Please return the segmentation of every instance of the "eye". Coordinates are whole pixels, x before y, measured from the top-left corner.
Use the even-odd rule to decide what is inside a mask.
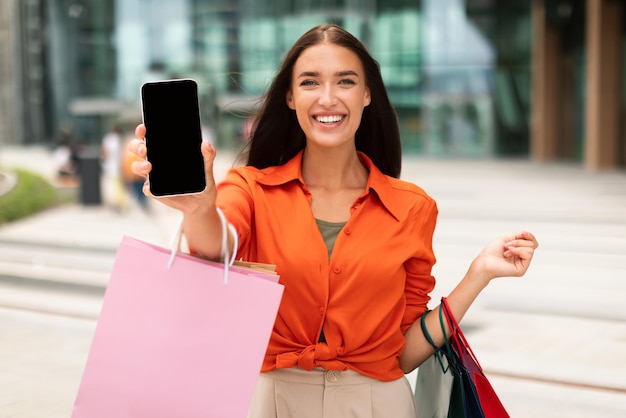
[[[300,84],[300,86],[313,86],[317,85],[316,81],[311,79],[305,79],[307,80],[303,80]]]
[[[356,83],[353,79],[345,78],[346,79],[341,79],[339,82],[339,84],[344,85],[356,85]]]

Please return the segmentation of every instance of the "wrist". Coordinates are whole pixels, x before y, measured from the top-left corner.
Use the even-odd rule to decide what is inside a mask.
[[[482,288],[486,287],[494,276],[490,275],[483,259],[479,256],[472,261],[469,268],[467,273],[467,277],[474,283],[478,285]]]
[[[216,213],[216,205],[206,205],[202,204],[200,205],[195,205],[192,207],[188,207],[183,210],[181,210],[183,215],[186,219],[207,219],[211,213]]]

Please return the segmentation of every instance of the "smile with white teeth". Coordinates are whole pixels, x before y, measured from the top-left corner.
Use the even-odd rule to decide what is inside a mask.
[[[344,116],[338,115],[334,115],[332,116],[316,116],[315,119],[319,122],[327,124],[336,123],[342,120]]]

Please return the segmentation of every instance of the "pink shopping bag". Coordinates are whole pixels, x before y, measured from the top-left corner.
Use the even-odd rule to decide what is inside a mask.
[[[72,418],[161,418],[186,417],[242,418],[246,416],[283,292],[277,276],[234,267],[228,270],[228,281],[224,280],[224,266],[179,253],[168,269],[171,251],[125,236],[119,247],[73,410]]]

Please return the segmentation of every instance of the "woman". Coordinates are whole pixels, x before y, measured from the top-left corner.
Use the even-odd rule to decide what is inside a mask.
[[[237,258],[275,264],[285,291],[265,357],[249,417],[416,417],[411,389],[404,376],[434,352],[421,332],[419,319],[426,310],[435,281],[430,272],[435,261],[431,243],[437,214],[436,203],[418,186],[399,180],[401,160],[399,131],[396,117],[385,90],[378,65],[358,40],[335,25],[320,25],[305,33],[289,51],[266,96],[252,134],[246,166],[232,169],[217,187],[212,172],[215,150],[207,143],[201,144],[207,172],[207,189],[199,195],[159,199],[184,213],[184,230],[190,247],[200,256],[216,260],[221,255],[221,226],[216,207],[221,208],[239,236]],[[447,298],[455,318],[460,319],[483,288],[495,277],[524,275],[538,243],[530,233],[523,232],[501,238],[488,245],[471,264],[469,271]],[[436,344],[445,342],[436,313],[426,318]],[[131,149],[145,158],[145,128],[139,125]],[[146,176],[150,170],[149,162],[135,163],[134,172]]]

